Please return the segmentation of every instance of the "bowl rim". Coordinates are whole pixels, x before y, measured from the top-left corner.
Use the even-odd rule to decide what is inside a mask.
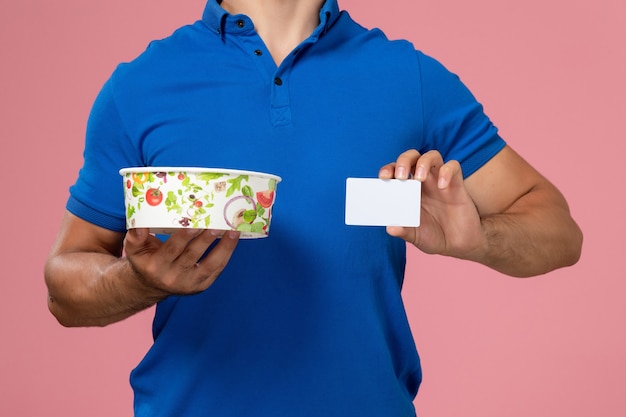
[[[246,175],[271,178],[278,182],[282,181],[282,177],[273,174],[255,171],[233,169],[217,168],[189,167],[156,166],[155,166],[146,166],[142,167],[130,167],[119,169],[119,175],[124,176],[129,173],[163,172],[176,172],[199,173],[221,173],[231,175]]]

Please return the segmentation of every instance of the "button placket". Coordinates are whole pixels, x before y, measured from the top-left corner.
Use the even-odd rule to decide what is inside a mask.
[[[272,87],[271,108],[271,113],[272,123],[276,126],[286,125],[291,123],[291,106],[289,94],[288,82],[289,70],[284,68],[279,69],[274,76]]]
[[[290,124],[292,119],[288,83],[290,66],[293,62],[293,58],[289,55],[278,69],[272,58],[265,48],[263,41],[254,31],[249,21],[244,18],[234,20],[231,20],[229,26],[234,35],[232,40],[240,45],[242,49],[247,52],[256,66],[260,70],[262,78],[267,82],[269,81],[270,105],[269,109],[271,121],[274,126],[282,126]]]

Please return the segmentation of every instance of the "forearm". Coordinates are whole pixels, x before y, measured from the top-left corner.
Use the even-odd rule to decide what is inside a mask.
[[[89,326],[104,326],[124,319],[153,305],[167,295],[163,292],[145,285],[126,259],[100,253],[77,253],[61,253],[49,259],[46,265],[45,276],[49,291],[48,302],[49,309],[61,324],[68,327]]]
[[[482,217],[481,222],[485,238],[485,243],[475,260],[508,275],[519,277],[527,277],[543,274],[558,268],[572,265],[579,259],[582,243],[582,232],[571,217],[566,203],[560,194],[550,187],[535,189],[523,196],[502,214],[493,214]]]
[[[415,179],[422,181],[421,222],[419,228],[387,226],[388,233],[410,242],[425,253],[443,255],[478,262],[510,276],[523,277],[539,275],[561,267],[572,265],[579,259],[582,245],[582,232],[570,215],[567,203],[560,191],[509,147],[506,146],[479,169],[467,177],[463,177],[460,162],[453,160],[444,162],[440,153],[434,150],[421,154],[415,150],[409,150],[400,155],[396,161],[382,167],[378,176],[383,179],[407,179],[407,173],[415,171]]]

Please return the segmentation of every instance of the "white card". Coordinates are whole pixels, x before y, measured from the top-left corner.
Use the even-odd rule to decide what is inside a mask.
[[[349,225],[372,226],[397,226],[416,227],[420,225],[421,188],[421,182],[416,180],[384,180],[376,178],[347,178],[346,183],[345,223]]]

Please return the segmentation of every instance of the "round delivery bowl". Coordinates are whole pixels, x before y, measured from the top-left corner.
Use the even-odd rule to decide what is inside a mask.
[[[119,173],[123,178],[127,228],[149,228],[151,233],[162,234],[169,234],[182,228],[190,228],[224,230],[237,230],[241,232],[241,238],[260,238],[268,236],[276,193],[276,186],[282,180],[278,176],[260,172],[213,168],[177,167],[133,167],[121,169]]]

